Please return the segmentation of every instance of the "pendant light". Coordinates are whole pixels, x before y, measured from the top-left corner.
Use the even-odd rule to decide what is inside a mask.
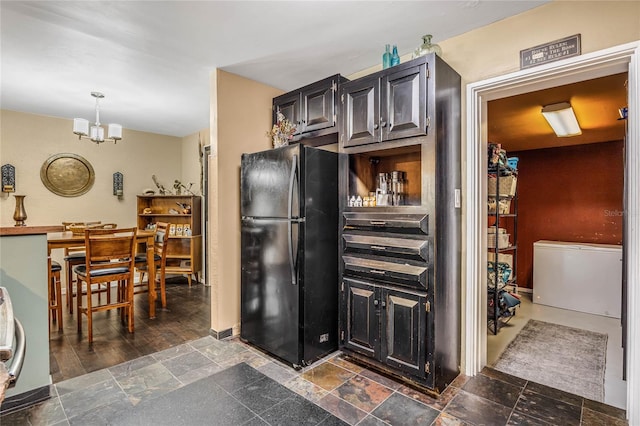
[[[96,116],[95,121],[90,127],[88,120],[80,118],[74,118],[73,133],[79,136],[79,139],[86,138],[98,144],[107,141],[112,141],[115,143],[122,138],[122,126],[118,124],[109,124],[107,138],[104,137],[104,129],[101,125],[99,115],[99,100],[104,98],[104,94],[100,92],[91,92],[91,96],[95,98],[96,102],[95,109]]]

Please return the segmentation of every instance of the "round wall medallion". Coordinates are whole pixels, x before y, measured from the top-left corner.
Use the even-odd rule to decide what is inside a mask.
[[[79,155],[67,153],[60,153],[52,156],[45,161],[41,168],[40,174],[43,184],[52,192],[58,195],[66,197],[73,197],[81,195],[90,190],[93,185],[95,177],[93,168],[87,160]]]

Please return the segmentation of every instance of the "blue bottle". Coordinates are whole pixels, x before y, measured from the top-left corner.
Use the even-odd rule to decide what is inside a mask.
[[[391,58],[391,66],[394,66],[400,64],[400,58],[397,51],[397,46],[393,44],[393,48]]]
[[[385,48],[385,52],[382,57],[383,70],[384,69],[389,68],[391,65],[392,56],[390,50],[390,45],[386,43]]]

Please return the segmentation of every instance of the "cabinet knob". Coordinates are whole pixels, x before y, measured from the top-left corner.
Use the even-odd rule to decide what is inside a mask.
[[[381,120],[380,126],[384,128],[384,126],[385,128],[387,123],[385,121]]]
[[[379,302],[378,300],[374,300],[373,302],[374,306],[378,306]]]
[[[374,123],[373,128],[375,130],[377,130],[379,127],[377,123]]]

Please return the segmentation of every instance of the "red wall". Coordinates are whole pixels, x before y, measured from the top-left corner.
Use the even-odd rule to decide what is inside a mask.
[[[540,240],[612,244],[622,244],[623,202],[623,141],[610,142],[515,152],[508,152],[508,157],[517,156],[520,160],[518,164],[518,225],[517,280],[520,287],[532,288],[533,278],[533,243]]]

